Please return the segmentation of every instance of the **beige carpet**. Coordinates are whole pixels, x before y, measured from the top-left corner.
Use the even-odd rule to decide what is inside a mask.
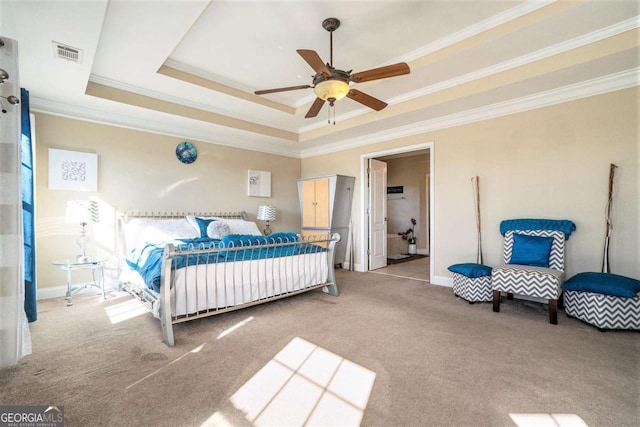
[[[627,331],[600,332],[595,328],[559,313],[559,325],[549,325],[545,305],[519,301],[504,301],[500,313],[493,313],[490,304],[469,304],[452,296],[452,289],[392,276],[339,270],[337,276],[342,296],[335,298],[318,291],[227,314],[175,326],[177,345],[171,349],[162,344],[159,323],[149,313],[126,319],[134,306],[128,296],[113,296],[104,303],[97,295],[77,295],[74,307],[66,307],[63,299],[40,301],[38,322],[31,325],[34,352],[14,367],[0,370],[0,404],[63,405],[67,426],[217,426],[317,424],[361,424],[365,426],[493,426],[538,425],[637,426],[640,415],[640,333]]]

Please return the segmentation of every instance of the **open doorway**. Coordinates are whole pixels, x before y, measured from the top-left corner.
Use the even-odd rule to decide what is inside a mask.
[[[385,261],[387,256],[396,257],[414,254],[429,256],[429,281],[433,267],[433,207],[434,203],[433,190],[433,142],[421,144],[362,155],[362,224],[361,258],[364,265],[364,271],[370,271],[384,266],[380,260],[383,251]],[[415,244],[409,247],[409,239],[403,239],[399,233],[406,233],[409,229],[413,229],[408,235],[415,238]],[[381,216],[383,221],[385,241],[383,245],[381,237]],[[384,179],[377,178],[381,170],[385,171]],[[369,168],[371,163],[373,167],[373,176]]]

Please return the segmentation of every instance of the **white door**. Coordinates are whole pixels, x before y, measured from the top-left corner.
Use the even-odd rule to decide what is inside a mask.
[[[387,163],[373,159],[369,159],[369,249],[369,270],[373,270],[387,266],[387,225],[386,198],[387,176]]]

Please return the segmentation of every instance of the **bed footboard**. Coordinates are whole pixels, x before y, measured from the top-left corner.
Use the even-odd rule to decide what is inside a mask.
[[[334,270],[335,246],[340,239],[338,232],[330,236],[305,236],[302,240],[288,241],[267,241],[267,243],[231,245],[226,247],[179,247],[168,243],[164,251],[157,313],[160,318],[164,342],[169,346],[175,345],[173,324],[236,310],[264,303],[320,288],[332,296],[339,296]]]

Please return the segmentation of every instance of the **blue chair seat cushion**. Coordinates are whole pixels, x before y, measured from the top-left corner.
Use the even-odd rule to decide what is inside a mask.
[[[570,291],[589,292],[621,297],[633,298],[640,293],[640,280],[633,279],[628,277],[609,273],[587,272],[583,272],[575,275],[568,280],[562,285],[562,289],[566,291]]]
[[[459,264],[455,264],[448,267],[449,271],[463,275],[469,278],[475,278],[487,276],[491,275],[492,267],[487,266],[482,264],[474,263],[461,263]]]

